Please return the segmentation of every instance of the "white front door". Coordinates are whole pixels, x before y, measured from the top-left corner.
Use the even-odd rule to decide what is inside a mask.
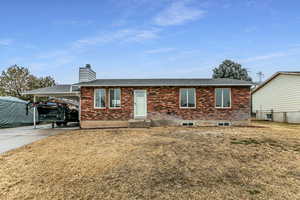
[[[146,118],[147,114],[147,91],[145,90],[134,90],[134,118]]]

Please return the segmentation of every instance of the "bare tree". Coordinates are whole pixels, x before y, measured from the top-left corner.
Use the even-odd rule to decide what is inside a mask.
[[[37,89],[38,88],[47,87],[55,85],[55,82],[53,78],[49,76],[40,78],[36,77],[29,72],[28,68],[23,67],[15,65],[13,65],[6,70],[2,71],[2,73],[0,76],[0,95],[7,96],[12,96],[27,100],[29,100],[33,97],[27,96],[22,96],[22,93],[27,90]]]

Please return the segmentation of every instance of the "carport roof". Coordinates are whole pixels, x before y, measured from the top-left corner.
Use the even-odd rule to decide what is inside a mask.
[[[62,85],[56,85],[51,87],[41,88],[33,90],[23,92],[22,94],[25,95],[32,95],[49,96],[77,96],[79,92],[79,88],[80,87],[69,84],[66,84]]]

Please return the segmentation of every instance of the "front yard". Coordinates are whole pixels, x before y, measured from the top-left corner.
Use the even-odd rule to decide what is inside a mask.
[[[258,127],[212,128],[166,128],[132,129],[82,130],[71,131],[45,139],[7,153],[0,156],[0,199],[162,199],[300,199],[300,125],[288,125],[276,123],[254,123]]]

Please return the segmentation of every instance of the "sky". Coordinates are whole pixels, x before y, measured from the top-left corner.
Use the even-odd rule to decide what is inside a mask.
[[[29,68],[32,73],[37,76],[53,76],[58,84],[78,82],[78,68],[88,63],[97,73],[97,78],[210,78],[212,74],[212,69],[217,66],[225,59],[231,59],[248,69],[250,74],[254,80],[258,80],[257,73],[262,71],[265,79],[278,71],[300,71],[300,1],[296,0],[151,0],[53,0],[49,1],[33,0],[11,0],[0,2],[0,72],[15,64]]]

